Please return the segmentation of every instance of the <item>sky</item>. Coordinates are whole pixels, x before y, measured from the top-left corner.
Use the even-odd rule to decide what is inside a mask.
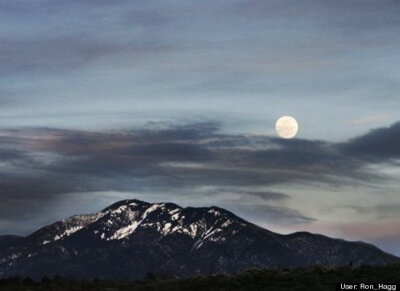
[[[221,206],[254,223],[280,233],[307,231],[343,238],[370,242],[389,252],[400,255],[400,97],[400,62],[398,28],[400,24],[400,2],[385,0],[303,0],[160,1],[104,0],[2,0],[0,4],[0,234],[28,234],[40,227],[71,215],[97,211],[118,200],[132,198],[153,202],[169,201],[185,206]],[[294,116],[299,124],[299,133],[295,139],[283,140],[274,132],[275,120],[284,115]]]

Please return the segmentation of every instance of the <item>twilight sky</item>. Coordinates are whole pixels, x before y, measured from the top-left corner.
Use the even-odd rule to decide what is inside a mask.
[[[39,227],[74,214],[96,211],[117,200],[131,198],[153,201],[170,201],[185,206],[222,206],[252,222],[281,233],[306,230],[344,238],[371,242],[390,252],[400,255],[400,67],[400,2],[393,0],[303,0],[162,1],[102,0],[1,0],[0,5],[0,234],[27,234]],[[296,140],[282,140],[274,134],[275,120],[283,115],[292,115],[299,121],[300,130]]]

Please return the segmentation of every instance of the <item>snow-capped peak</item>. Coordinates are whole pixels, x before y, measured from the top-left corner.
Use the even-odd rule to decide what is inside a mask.
[[[149,231],[155,231],[159,233],[160,238],[172,235],[181,235],[188,236],[195,241],[196,248],[200,247],[206,241],[215,241],[223,240],[224,230],[230,227],[234,222],[230,213],[222,209],[216,207],[204,208],[184,208],[172,203],[148,203],[137,200],[123,200],[112,205],[97,213],[86,215],[82,215],[74,216],[47,227],[46,231],[46,235],[42,237],[40,244],[44,245],[64,239],[74,234],[78,234],[82,232],[88,231],[99,239],[105,241],[113,241],[126,240],[133,236],[138,232]]]

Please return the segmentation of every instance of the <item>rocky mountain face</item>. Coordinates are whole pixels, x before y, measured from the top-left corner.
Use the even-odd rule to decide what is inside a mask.
[[[0,235],[0,252],[4,249],[5,249],[14,244],[18,241],[24,238],[19,236],[13,235]]]
[[[331,265],[363,264],[380,265],[400,263],[400,258],[383,252],[374,246],[360,242],[351,242],[303,232],[286,235],[277,234],[250,223],[219,207],[201,208],[184,208],[172,203],[158,203],[152,204],[137,200],[125,200],[116,203],[97,213],[86,215],[77,215],[45,227],[24,238],[18,237],[0,236],[0,278],[19,275],[39,278],[58,274],[74,278],[131,279],[143,277],[148,273],[182,276],[190,276],[223,272],[236,272],[255,267],[278,268],[310,265],[314,264]]]

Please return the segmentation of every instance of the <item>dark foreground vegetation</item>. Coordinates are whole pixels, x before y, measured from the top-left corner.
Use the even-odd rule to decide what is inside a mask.
[[[187,278],[181,279],[163,276],[159,277],[149,274],[145,279],[130,281],[104,281],[100,280],[82,281],[75,281],[60,277],[56,277],[52,279],[44,278],[39,282],[35,282],[29,278],[12,278],[0,280],[0,290],[52,290],[56,291],[60,290],[92,290],[111,291],[124,290],[151,291],[155,290],[160,291],[167,291],[171,290],[178,291],[193,291],[200,290],[211,291],[216,290],[221,291],[272,290],[276,291],[285,290],[335,290],[336,283],[350,282],[379,283],[400,283],[400,265],[381,267],[363,266],[355,268],[349,267],[340,267],[332,269],[320,266],[308,268],[302,268],[278,270],[268,270],[256,269],[232,275],[224,274],[202,277]]]

